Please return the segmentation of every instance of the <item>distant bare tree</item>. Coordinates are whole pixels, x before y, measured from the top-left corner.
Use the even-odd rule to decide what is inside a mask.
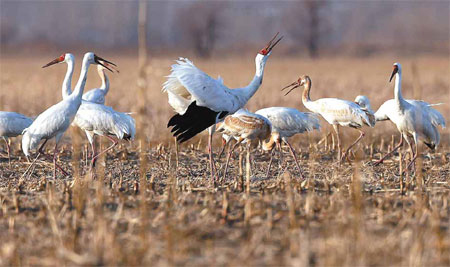
[[[221,24],[220,12],[223,7],[223,2],[213,2],[197,1],[192,3],[186,8],[180,10],[178,23],[182,30],[184,39],[191,44],[198,55],[202,57],[209,57],[215,46],[218,35],[218,30]]]
[[[297,41],[301,42],[307,49],[310,57],[317,57],[319,54],[319,49],[320,45],[323,40],[324,33],[328,31],[328,21],[324,15],[324,11],[328,5],[328,1],[318,0],[304,0],[306,1],[292,3],[293,7],[291,8],[289,13],[286,17],[287,28],[292,37]]]

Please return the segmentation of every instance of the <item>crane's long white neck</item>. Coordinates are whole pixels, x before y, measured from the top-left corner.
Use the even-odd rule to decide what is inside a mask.
[[[312,86],[312,82],[310,78],[308,77],[306,77],[304,83],[304,89],[302,95],[302,102],[305,107],[310,110],[314,112],[315,112],[315,104],[314,106],[315,101],[312,101],[310,98],[310,91]]]
[[[62,86],[62,93],[63,99],[65,99],[69,96],[71,95],[71,85],[74,68],[75,63],[74,59],[72,59],[67,61],[66,60],[67,65],[68,65],[66,73]]]
[[[248,86],[241,88],[235,89],[239,96],[240,95],[246,101],[248,101],[256,92],[259,88],[262,83],[264,71],[264,69],[267,59],[267,57],[261,54],[258,54],[255,59],[255,65],[256,67],[255,74],[252,80],[249,84]]]
[[[403,108],[405,100],[404,99],[402,95],[401,88],[401,71],[400,71],[395,74],[395,80],[394,95],[397,105],[401,108]]]
[[[108,93],[110,85],[109,82],[109,80],[106,74],[105,73],[105,69],[100,65],[98,65],[98,73],[102,81],[102,84],[100,88],[99,89],[103,90],[105,95]]]
[[[72,94],[70,95],[72,96],[81,102],[82,96],[84,89],[86,83],[88,70],[90,65],[91,64],[86,56],[85,56],[83,60],[82,68],[81,71],[80,76]]]

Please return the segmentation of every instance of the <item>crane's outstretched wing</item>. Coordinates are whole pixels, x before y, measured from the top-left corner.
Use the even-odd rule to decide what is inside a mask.
[[[190,61],[184,58],[180,58],[177,62],[177,64],[172,65],[172,71],[163,87],[163,91],[171,91],[186,98],[190,96],[191,100],[195,100],[198,106],[205,107],[217,112],[226,111],[233,111],[238,110],[237,103],[233,100],[234,96],[230,89],[223,85],[223,80],[219,77],[217,80],[211,77],[199,69]]]
[[[218,118],[218,120],[222,119],[229,113],[237,109],[237,101],[233,102],[234,96],[228,88],[223,85],[223,81],[220,77],[216,80],[211,77],[199,69],[190,61],[184,58],[180,58],[176,64],[172,65],[172,71],[167,80],[163,86],[163,91],[168,92],[169,96],[169,103],[179,114],[174,115],[169,121],[167,127],[173,126],[171,131],[180,143],[188,140],[205,129],[216,123]]]

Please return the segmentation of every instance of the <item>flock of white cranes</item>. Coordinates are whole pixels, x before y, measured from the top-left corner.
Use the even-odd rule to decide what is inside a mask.
[[[312,82],[309,76],[302,76],[296,81],[281,90],[289,89],[286,95],[298,87],[303,87],[302,103],[311,112],[301,112],[297,109],[285,107],[274,107],[264,108],[253,113],[243,108],[249,100],[256,92],[262,83],[265,65],[275,46],[283,37],[277,38],[278,33],[255,57],[255,75],[249,84],[243,88],[230,89],[225,86],[221,78],[214,79],[199,69],[188,59],[180,58],[172,67],[171,72],[163,86],[163,92],[167,93],[169,103],[177,113],[167,122],[177,142],[185,142],[204,130],[209,129],[208,145],[211,177],[216,182],[217,174],[212,151],[212,138],[215,131],[221,132],[224,143],[221,154],[232,139],[236,143],[229,149],[223,175],[225,180],[230,158],[234,150],[239,144],[246,143],[248,147],[253,143],[260,143],[263,150],[272,152],[266,174],[268,177],[276,145],[281,154],[282,143],[287,144],[300,175],[303,176],[295,151],[287,139],[296,134],[320,129],[319,115],[333,127],[337,135],[338,157],[340,162],[348,157],[350,151],[364,136],[363,126],[374,127],[377,121],[390,120],[396,125],[401,135],[400,142],[393,150],[374,164],[380,163],[402,145],[405,139],[411,150],[411,160],[406,170],[413,164],[418,155],[418,143],[420,139],[433,150],[441,141],[437,126],[445,127],[445,119],[432,105],[420,100],[405,100],[401,93],[401,85],[402,69],[399,63],[394,64],[390,82],[395,76],[394,98],[387,101],[374,113],[366,96],[357,96],[354,102],[335,98],[326,98],[311,100],[310,93]],[[36,157],[27,172],[41,154],[53,161],[55,178],[57,168],[67,176],[67,172],[56,162],[57,146],[64,133],[72,123],[85,132],[92,149],[91,160],[91,170],[97,157],[115,147],[119,140],[133,139],[136,132],[134,119],[128,114],[116,111],[112,108],[104,105],[110,82],[104,70],[114,71],[116,65],[90,52],[84,55],[80,77],[72,93],[71,83],[75,62],[75,57],[71,53],[63,54],[43,67],[47,67],[59,63],[67,63],[67,70],[62,87],[62,101],[52,106],[33,119],[14,112],[0,112],[0,135],[5,139],[9,158],[10,152],[8,137],[22,135],[22,150],[28,159],[31,150],[37,148],[42,141]],[[340,125],[356,129],[361,135],[342,153],[339,131]],[[88,69],[91,64],[97,64],[102,87],[88,91],[83,95]],[[113,142],[111,146],[97,154],[94,144],[94,135],[104,136]],[[44,153],[44,146],[51,138],[55,138],[55,147],[53,157]]]

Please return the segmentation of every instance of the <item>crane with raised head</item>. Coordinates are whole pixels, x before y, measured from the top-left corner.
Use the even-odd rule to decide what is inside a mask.
[[[56,179],[56,167],[65,175],[68,173],[60,166],[56,163],[57,147],[60,140],[74,118],[81,104],[83,91],[86,83],[88,69],[91,64],[102,64],[101,61],[113,64],[112,63],[99,57],[91,52],[89,52],[84,55],[81,72],[73,93],[58,103],[52,106],[39,115],[28,128],[23,130],[22,147],[23,151],[26,156],[30,156],[30,150],[35,149],[43,139],[44,141],[38,150],[37,160],[40,154],[53,161],[54,167],[54,176]],[[55,144],[53,158],[45,153],[43,150],[47,141],[55,137]],[[65,62],[66,60],[66,54],[64,54],[42,67],[47,67],[54,64]],[[34,160],[28,169],[36,162]],[[69,56],[67,60],[72,60]]]
[[[304,87],[302,97],[302,101],[305,107],[312,112],[320,114],[330,125],[332,125],[336,133],[338,142],[338,158],[342,161],[346,158],[350,149],[354,146],[364,137],[365,133],[360,128],[364,125],[369,125],[370,127],[374,127],[374,121],[371,121],[369,117],[362,109],[359,105],[353,102],[336,98],[323,98],[312,101],[310,98],[310,92],[312,83],[309,76],[301,76],[298,80],[287,86],[282,89],[283,90],[290,88],[286,95],[296,88],[302,86]],[[358,130],[360,134],[358,138],[345,150],[344,154],[342,154],[341,145],[339,134],[339,126],[344,126],[353,128]]]
[[[92,149],[91,163],[91,167],[95,164],[95,160],[102,154],[112,149],[118,144],[118,140],[130,140],[134,138],[136,132],[134,119],[128,114],[116,111],[112,108],[99,103],[97,102],[104,102],[104,95],[101,93],[92,95],[91,101],[83,100],[82,101],[72,125],[75,125],[85,132]],[[72,94],[70,81],[73,74],[74,62],[73,56],[70,54],[66,54],[66,57],[72,59],[65,61],[68,65],[66,76],[63,83],[62,90],[63,99],[67,98]],[[94,134],[107,137],[113,144],[109,147],[97,154],[95,150]],[[115,64],[106,62],[99,60],[104,65],[98,65],[98,72],[103,84],[105,84],[105,79],[106,75],[104,72],[105,69],[118,71]],[[109,90],[109,82],[107,82],[107,87]],[[98,89],[93,89],[89,91],[94,91]]]
[[[225,116],[234,113],[245,105],[248,101],[256,92],[262,83],[265,65],[273,49],[283,37],[277,38],[278,32],[261,51],[260,50],[255,59],[255,63],[256,67],[255,74],[250,84],[242,88],[230,89],[226,87],[221,79],[214,79],[199,69],[189,60],[181,57],[172,67],[171,72],[167,80],[163,85],[163,92],[167,92],[169,104],[174,108],[176,114],[168,121],[168,127],[172,127],[171,131],[178,142],[183,143],[209,127],[209,133],[208,146],[211,172],[211,176],[214,180],[214,161],[212,153],[212,136],[215,130],[215,124],[224,119]]]

